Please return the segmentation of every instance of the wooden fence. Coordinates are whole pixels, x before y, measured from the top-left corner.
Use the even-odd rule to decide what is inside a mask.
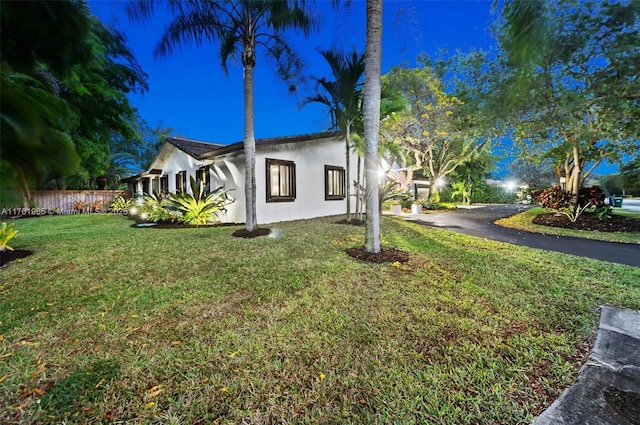
[[[32,204],[36,209],[59,213],[80,212],[107,211],[116,196],[121,196],[127,199],[131,197],[131,192],[124,190],[36,190],[30,192]]]

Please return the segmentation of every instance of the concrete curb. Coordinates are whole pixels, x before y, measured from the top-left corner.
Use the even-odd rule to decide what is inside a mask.
[[[567,388],[556,401],[535,420],[533,425],[640,425],[640,312],[604,306],[601,310],[600,324],[593,350],[574,384]]]

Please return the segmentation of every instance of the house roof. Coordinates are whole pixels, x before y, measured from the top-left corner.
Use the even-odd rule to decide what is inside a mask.
[[[243,141],[227,145],[213,143],[177,137],[167,137],[165,141],[198,160],[211,159],[224,154],[243,150],[244,146]],[[256,147],[299,142],[324,139],[338,136],[338,133],[332,132],[317,133],[260,139],[255,141]],[[131,182],[153,175],[161,174],[161,170],[154,169],[120,180],[123,182]],[[156,163],[163,153],[162,149],[151,164]]]
[[[338,136],[338,133],[332,132],[323,132],[321,133],[316,133],[290,136],[286,136],[270,138],[258,139],[255,141],[256,147],[290,143],[303,142],[314,140],[318,140]],[[229,145],[219,145],[220,147],[202,154],[198,159],[212,159],[217,156],[228,153],[238,151],[242,151],[244,147],[244,142],[240,141]]]
[[[197,159],[203,154],[222,147],[226,145],[224,145],[189,139],[178,137],[167,137],[166,141],[181,150],[193,157]]]

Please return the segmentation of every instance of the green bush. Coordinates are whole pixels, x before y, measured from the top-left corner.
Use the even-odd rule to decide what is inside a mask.
[[[596,215],[599,220],[605,220],[611,218],[612,214],[612,209],[610,206],[604,205],[599,205],[601,206],[596,206],[593,210],[594,214]]]
[[[139,222],[178,222],[182,215],[167,208],[169,205],[168,201],[158,194],[145,194],[138,196],[132,203],[129,209],[129,216]]]
[[[18,231],[13,229],[14,224],[12,223],[8,225],[3,221],[0,230],[0,251],[13,250],[8,244],[18,233]]]
[[[133,204],[133,198],[126,199],[122,196],[117,196],[112,202],[110,206],[112,211],[116,213],[122,214],[126,213]]]
[[[500,204],[508,204],[515,203],[518,198],[518,194],[513,192],[506,191],[503,187],[497,186],[483,185],[475,188],[472,193],[472,202],[477,203]]]
[[[227,192],[221,187],[210,193],[206,194],[204,190],[204,185],[202,181],[196,183],[195,179],[191,176],[190,183],[193,194],[187,193],[173,194],[169,195],[168,202],[168,208],[181,214],[179,221],[192,225],[204,225],[216,221],[216,215],[226,212],[226,206],[235,201],[228,196]]]

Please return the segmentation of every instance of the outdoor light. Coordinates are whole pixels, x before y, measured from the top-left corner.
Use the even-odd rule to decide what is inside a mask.
[[[436,187],[443,187],[445,184],[446,183],[444,179],[442,178],[438,178],[435,183]]]
[[[505,187],[507,190],[507,191],[511,192],[515,190],[517,187],[517,183],[513,181],[508,181],[507,183],[506,181]]]
[[[138,211],[136,207],[131,207],[128,212],[132,215],[136,215]]]

